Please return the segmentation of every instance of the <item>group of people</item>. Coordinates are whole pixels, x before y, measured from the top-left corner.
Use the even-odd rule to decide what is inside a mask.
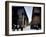
[[[21,25],[17,25],[13,24],[12,30],[15,31],[15,30],[19,31],[20,28],[22,32],[23,31],[23,27]]]

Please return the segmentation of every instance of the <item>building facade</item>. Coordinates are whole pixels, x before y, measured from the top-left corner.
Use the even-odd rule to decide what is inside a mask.
[[[22,30],[24,30],[22,29],[28,25],[28,18],[25,10],[24,7],[13,7],[12,10],[12,14],[13,12],[12,17],[12,29],[19,29],[20,28]],[[16,27],[15,28],[15,26],[16,26]]]
[[[41,7],[33,7],[32,19],[31,25],[31,29],[41,29]]]

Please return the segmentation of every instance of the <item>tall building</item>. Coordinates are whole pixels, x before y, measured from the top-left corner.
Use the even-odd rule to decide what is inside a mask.
[[[41,7],[33,7],[33,9],[32,13],[33,11],[32,16],[32,20],[31,25],[31,29],[41,29]]]
[[[14,30],[14,29],[19,29],[19,28],[22,28],[23,29],[26,26],[28,25],[28,18],[25,10],[24,7],[19,7],[19,6],[16,6],[16,7],[14,6],[12,7],[12,28]],[[18,26],[19,26],[19,27]],[[18,28],[17,27],[18,27]]]

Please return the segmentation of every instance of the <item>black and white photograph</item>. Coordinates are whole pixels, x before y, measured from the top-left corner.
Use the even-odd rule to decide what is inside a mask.
[[[6,25],[6,29],[5,32],[6,30],[6,35],[13,35],[26,34],[35,34],[44,33],[44,29],[45,31],[44,26],[45,28],[44,21],[44,3],[37,3],[25,2],[17,2],[11,1],[13,2],[9,1],[6,1],[5,5],[6,3],[6,8],[5,6],[6,10],[5,17],[6,15],[5,19],[6,17],[6,23],[5,21]]]
[[[22,31],[33,29],[39,30],[40,28],[41,30],[41,20],[40,22],[41,18],[41,7],[37,7],[25,6],[12,6],[12,30],[14,31],[18,30],[17,31],[21,30]]]

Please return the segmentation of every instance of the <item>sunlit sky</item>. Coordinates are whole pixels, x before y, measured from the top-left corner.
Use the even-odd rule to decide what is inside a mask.
[[[26,12],[29,20],[29,24],[30,23],[32,19],[31,20],[32,16],[32,11],[33,7],[29,6],[24,6]]]

